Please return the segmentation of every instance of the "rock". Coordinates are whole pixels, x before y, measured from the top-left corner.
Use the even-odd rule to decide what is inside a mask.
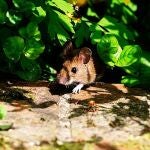
[[[20,143],[24,143],[25,147],[29,145],[30,147],[35,146],[39,146],[43,142],[50,142],[56,139],[60,142],[73,141],[80,141],[89,140],[94,137],[96,137],[108,142],[124,141],[131,137],[137,137],[141,135],[150,131],[150,125],[149,127],[150,117],[150,101],[149,92],[145,90],[133,88],[128,88],[120,84],[104,84],[96,83],[96,84],[86,88],[78,94],[73,94],[69,92],[72,90],[67,90],[65,95],[65,89],[62,88],[56,88],[57,94],[51,93],[51,86],[47,84],[43,83],[21,83],[17,84],[15,81],[15,84],[11,83],[11,85],[4,84],[0,84],[0,93],[1,103],[5,105],[8,111],[7,116],[1,123],[6,122],[13,123],[13,128],[6,131],[0,131],[1,136],[10,138],[14,143],[17,139]],[[63,94],[61,94],[61,89],[63,89]]]

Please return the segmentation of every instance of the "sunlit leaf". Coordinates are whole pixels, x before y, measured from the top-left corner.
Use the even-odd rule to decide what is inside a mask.
[[[7,112],[6,108],[2,105],[0,105],[0,119],[4,119],[6,116]]]
[[[6,15],[10,23],[14,25],[18,24],[22,19],[22,17],[21,13],[18,12],[14,10],[10,10],[8,11],[7,11]]]
[[[114,66],[116,62],[117,62],[120,55],[122,51],[122,50],[118,42],[117,38],[113,35],[111,35],[107,34],[103,36],[97,46],[97,50],[100,57],[104,62],[110,66]]]
[[[93,17],[99,18],[95,11],[94,11],[89,7],[87,11],[87,15]]]
[[[116,66],[123,67],[129,66],[130,65],[134,63],[140,59],[141,55],[141,48],[137,45],[128,45],[124,47],[122,52],[121,53],[121,54],[116,64]]]
[[[118,20],[114,18],[109,16],[106,16],[104,17],[100,20],[98,24],[105,28],[107,31],[108,32],[112,34],[115,34],[124,38],[128,40],[134,40],[135,36],[133,32],[128,29],[124,24],[119,22]],[[102,29],[105,33],[106,31]]]
[[[73,14],[74,10],[73,5],[69,3],[64,0],[51,0],[53,1],[48,1],[47,4],[51,5],[49,6],[54,6],[58,8],[56,9],[59,9],[65,13],[66,14],[70,13]]]
[[[73,28],[73,24],[72,26],[71,21],[69,17],[65,15],[60,13],[61,12],[55,11],[51,11],[50,9],[48,17],[49,19],[48,30],[50,38],[53,40],[57,38],[58,38],[59,42],[63,45],[68,39],[70,39],[69,31],[70,33],[74,32]]]
[[[39,7],[35,7],[34,11],[32,12],[34,15],[36,20],[40,22],[41,20],[42,22],[42,18],[43,20],[46,15],[46,13],[44,9],[40,6]],[[33,20],[33,19],[32,18],[32,20]]]
[[[25,0],[12,0],[12,1],[14,5],[14,6],[18,8],[23,6],[24,3],[25,5]]]

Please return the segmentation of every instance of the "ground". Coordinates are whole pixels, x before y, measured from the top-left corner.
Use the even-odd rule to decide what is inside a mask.
[[[53,83],[48,83],[44,81],[40,81],[35,83],[31,83],[11,81],[0,82],[0,104],[5,106],[7,113],[6,119],[0,120],[0,127],[8,125],[9,127],[0,131],[0,146],[4,149],[40,149],[72,149],[78,150],[82,149],[89,150],[93,149],[102,150],[147,150],[150,146],[150,91],[137,88],[128,88],[121,84],[114,84],[96,83],[85,88],[78,94],[71,94],[71,87],[67,88]]]

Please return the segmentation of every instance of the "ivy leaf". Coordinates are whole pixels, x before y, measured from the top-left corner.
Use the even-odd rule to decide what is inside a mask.
[[[7,38],[4,44],[3,49],[5,54],[9,59],[13,61],[17,61],[19,60],[22,53],[24,49],[24,39],[18,36],[15,36]]]
[[[112,66],[112,68],[115,64],[117,62],[122,50],[119,44],[117,38],[113,35],[107,34],[103,36],[100,41],[97,45],[97,50],[100,57],[104,62],[110,66]]]
[[[128,40],[134,40],[135,36],[134,32],[127,29],[127,28],[123,23],[119,23],[117,19],[114,18],[109,16],[106,16],[104,17],[97,23],[106,29],[110,34],[114,34],[124,38]],[[101,30],[105,32],[107,32],[103,30],[103,29]]]
[[[24,50],[24,54],[27,58],[32,59],[37,59],[42,52],[43,52],[45,47],[44,48],[44,44],[43,46],[39,41],[37,41],[34,39],[30,39],[26,41],[26,49]]]
[[[64,0],[51,0],[53,1],[48,1],[47,4],[49,4],[51,6],[55,6],[56,8],[61,10],[62,11],[66,14],[71,13],[69,14],[73,14],[74,10],[73,5],[69,3]]]
[[[57,11],[51,10],[49,10],[49,14],[48,17],[49,19],[48,30],[51,40],[55,40],[53,39],[58,38],[59,42],[63,45],[68,39],[70,39],[69,31],[71,33],[75,32],[74,31],[73,28],[73,24],[72,26],[71,21],[69,17]]]
[[[125,67],[129,66],[137,61],[138,61],[141,56],[141,48],[137,45],[128,45],[124,47],[122,52],[121,53],[121,54],[116,64],[116,66],[121,67]]]
[[[5,23],[6,19],[6,14],[8,7],[6,2],[4,1],[6,0],[0,0],[0,22],[1,24]]]
[[[25,58],[20,59],[20,62],[22,70],[17,71],[16,74],[21,78],[28,81],[34,81],[38,79],[39,79],[39,78],[41,74],[41,69],[39,65],[36,61],[28,59],[24,57]]]
[[[89,27],[83,20],[81,22],[77,24],[75,31],[76,29],[76,31],[74,35],[76,47],[80,47],[83,42],[89,39],[90,34]]]

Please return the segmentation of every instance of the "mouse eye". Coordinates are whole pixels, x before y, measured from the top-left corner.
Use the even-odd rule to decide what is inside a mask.
[[[77,72],[77,68],[75,67],[74,66],[71,70],[71,72],[76,73]]]

